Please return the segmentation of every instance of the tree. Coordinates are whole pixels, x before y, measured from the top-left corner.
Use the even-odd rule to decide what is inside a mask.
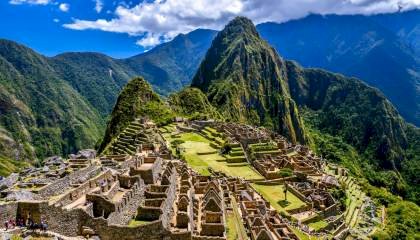
[[[287,185],[284,181],[285,176],[286,177],[289,177],[293,175],[293,170],[289,168],[283,168],[278,171],[279,177],[280,175],[283,179],[284,184],[285,188],[284,189],[285,201],[287,201],[287,192],[288,190]]]

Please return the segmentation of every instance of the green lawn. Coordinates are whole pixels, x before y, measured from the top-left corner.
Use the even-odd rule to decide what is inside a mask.
[[[301,240],[316,240],[320,239],[320,238],[313,236],[309,236],[303,232],[298,229],[294,227],[290,227],[297,237]]]
[[[233,213],[229,213],[231,214],[228,214],[226,220],[227,218],[227,240],[235,240],[239,238],[238,236],[238,232],[236,219]],[[242,224],[241,222],[240,224]]]
[[[202,155],[196,153],[213,152],[218,150],[211,147],[210,144],[211,141],[196,133],[181,133],[177,139],[186,141],[180,145],[184,150],[182,153],[189,166],[198,172],[203,175],[211,175],[207,168],[210,167],[216,171],[220,171],[225,173],[231,176],[238,177],[242,177],[246,179],[262,179],[264,178],[247,163],[237,164],[229,164],[226,162],[224,157],[217,153],[208,154]],[[172,139],[169,135],[165,134],[164,136],[168,141],[172,141]]]
[[[131,219],[128,225],[130,227],[136,227],[138,226],[147,224],[151,222],[152,221],[145,221],[132,219],[132,221]]]
[[[214,148],[210,147],[208,143],[200,142],[196,142],[189,141],[180,145],[185,149],[184,155],[187,162],[191,167],[201,174],[206,175],[210,174],[207,169],[210,167],[216,171],[220,171],[225,173],[231,176],[240,177],[247,179],[262,179],[262,176],[258,173],[248,164],[229,164],[225,161],[224,157],[217,153],[213,154],[202,155],[198,155],[197,152],[203,152],[215,150]]]
[[[312,228],[316,231],[317,231],[327,226],[328,224],[325,220],[321,220],[316,222],[310,223],[307,225]]]
[[[277,185],[259,185],[254,183],[250,184],[267,200],[271,203],[271,204],[276,210],[281,211],[289,210],[298,208],[306,205],[306,203],[302,201],[289,191],[287,193],[287,202],[283,201],[285,200],[284,192],[284,186],[283,184]]]

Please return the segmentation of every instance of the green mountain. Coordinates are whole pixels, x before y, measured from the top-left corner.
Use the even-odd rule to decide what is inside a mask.
[[[191,79],[195,73],[216,32],[212,30],[199,29],[186,34],[180,34],[171,41],[163,44],[145,53],[126,59],[121,61],[133,70],[137,75],[144,76],[152,85],[157,93],[164,95],[168,95],[173,92],[177,91],[189,84]]]
[[[401,160],[400,156],[407,147],[407,138],[404,130],[405,124],[403,120],[389,101],[377,90],[372,88],[358,80],[353,78],[347,78],[341,75],[330,73],[323,70],[315,69],[304,69],[293,62],[287,61],[287,70],[288,82],[291,94],[293,98],[299,106],[308,108],[314,111],[315,116],[313,122],[318,129],[329,134],[342,136],[345,141],[350,143],[361,152],[369,151],[369,153],[373,158],[381,160],[380,166],[389,169],[396,168]]]
[[[371,16],[355,15],[320,15],[312,14],[304,18],[281,23],[266,23],[258,25],[258,30],[262,37],[268,41],[285,58],[297,61],[305,67],[315,67],[356,77],[377,88],[388,98],[407,121],[420,126],[420,63],[419,52],[420,9],[406,12],[375,15]]]
[[[251,21],[244,18],[237,18],[232,21],[217,35],[192,81],[192,86],[199,88],[206,94],[211,104],[216,107],[226,120],[246,122],[258,125],[272,126],[277,131],[293,140],[302,141],[299,137],[309,135],[308,142],[324,156],[345,162],[352,167],[377,186],[383,186],[398,194],[414,200],[418,197],[418,177],[414,174],[419,164],[418,156],[419,147],[416,143],[420,137],[418,129],[406,123],[391,104],[380,91],[355,78],[350,78],[318,69],[304,69],[294,62],[282,60],[272,48],[260,38]],[[305,128],[299,116],[298,107],[304,115]]]
[[[187,34],[181,34],[172,41],[161,45],[146,53],[126,59],[115,59],[99,53],[65,53],[51,58],[45,57],[24,46],[8,40],[0,40],[0,170],[5,170],[3,175],[17,169],[12,166],[17,166],[25,160],[32,161],[54,154],[64,155],[82,148],[93,147],[105,128],[105,121],[117,101],[118,94],[131,78],[138,75],[147,76],[153,87],[158,93],[166,95],[182,88],[191,78],[216,32],[211,30],[197,30]]]
[[[61,54],[49,59],[49,62],[54,69],[62,79],[66,81],[88,101],[94,107],[105,117],[109,114],[116,101],[119,92],[131,77],[135,75],[128,67],[122,64],[117,60],[102,54],[96,53],[78,53],[67,53]]]
[[[23,46],[7,40],[0,40],[0,150],[0,154],[4,159],[33,161],[54,154],[65,154],[73,152],[81,148],[93,147],[101,133],[102,120],[99,114],[84,98],[56,73],[46,58]]]
[[[172,120],[174,116],[173,113],[169,107],[153,90],[150,84],[140,77],[136,77],[129,81],[125,87],[122,90],[118,98],[110,117],[104,137],[99,148],[99,152],[102,152],[114,138],[115,138],[134,120],[142,117],[146,117],[152,120],[159,125],[167,123]]]
[[[191,79],[217,31],[209,30],[199,29],[186,34],[180,34],[171,41],[158,46],[147,52],[125,59],[115,59],[105,55],[98,53],[87,52],[83,53],[74,52],[61,54],[47,60],[61,78],[66,81],[98,110],[103,117],[107,117],[111,111],[123,86],[132,78],[136,76],[144,76],[153,87],[158,94],[166,96],[181,89],[185,86],[189,84]]]
[[[171,107],[171,109],[179,115],[192,119],[223,119],[222,115],[218,112],[216,108],[212,106],[208,100],[206,95],[199,89],[195,88],[187,87],[180,91],[169,96],[168,102]]]
[[[318,69],[305,69],[299,66],[294,62],[286,61],[289,88],[292,97],[303,111],[306,128],[311,130],[312,139],[319,151],[330,160],[343,160],[351,168],[358,169],[360,175],[366,178],[376,186],[386,187],[394,193],[401,195],[418,203],[420,190],[418,186],[419,179],[415,174],[420,163],[418,156],[420,149],[416,139],[420,139],[420,133],[418,128],[406,123],[393,106],[380,91],[367,85],[356,78],[349,78]],[[348,147],[342,147],[347,144],[357,152],[347,151]],[[349,156],[343,156],[344,152],[349,152]]]
[[[261,39],[255,27],[251,21],[242,17],[237,17],[226,26],[214,39],[190,86],[199,88],[207,94],[209,100],[221,113],[226,120],[250,123],[256,125],[263,125],[274,129],[286,136],[293,142],[305,143],[304,129],[295,103],[291,98],[288,89],[284,70],[285,63],[265,41]]]

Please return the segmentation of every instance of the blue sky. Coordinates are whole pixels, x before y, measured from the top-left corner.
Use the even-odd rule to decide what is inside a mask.
[[[77,0],[69,1],[70,6],[67,12],[60,11],[59,4],[50,4],[46,5],[36,4],[11,4],[6,0],[0,0],[0,38],[13,40],[28,46],[45,55],[50,56],[69,51],[87,51],[102,52],[114,57],[122,57],[131,56],[143,52],[144,48],[136,43],[138,36],[131,36],[125,33],[116,33],[97,30],[89,30],[83,31],[70,29],[62,26],[66,23],[71,23],[74,18],[92,19],[93,20],[102,17],[112,17],[112,14],[106,13],[114,8],[111,2],[109,7],[104,6],[100,13],[97,13],[95,9],[95,2],[88,0]]]
[[[166,41],[170,40],[180,33],[186,33],[198,28],[221,29],[229,20],[238,15],[249,17],[256,23],[269,21],[282,22],[303,17],[309,13],[330,14],[370,14],[390,12],[394,12],[399,9],[408,10],[420,7],[420,0],[250,0],[146,0],[142,1],[128,0],[0,0],[0,38],[10,39],[26,45],[45,55],[50,56],[69,51],[89,51],[100,52],[118,58],[131,56],[140,53]]]

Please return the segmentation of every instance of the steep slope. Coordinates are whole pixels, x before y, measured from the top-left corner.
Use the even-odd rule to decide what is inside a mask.
[[[222,120],[223,118],[221,114],[212,106],[208,100],[206,95],[199,89],[195,88],[187,87],[180,91],[169,96],[168,102],[172,110],[176,113],[182,116],[192,119],[217,119]]]
[[[258,125],[269,125],[270,121],[279,132],[291,138],[291,133],[297,129],[302,136],[306,136],[297,109],[298,105],[304,112],[306,127],[312,133],[331,136],[328,140],[328,145],[331,139],[338,139],[342,146],[346,145],[347,153],[355,155],[360,160],[353,162],[373,184],[386,187],[396,193],[413,200],[418,194],[417,187],[410,187],[419,180],[413,174],[413,166],[419,163],[416,154],[419,150],[414,139],[420,138],[417,128],[409,126],[402,118],[394,107],[379,90],[371,87],[357,79],[335,74],[319,69],[305,69],[293,62],[283,60],[261,39],[250,21],[244,18],[237,18],[231,22],[217,35],[192,81],[192,86],[199,88],[206,94],[209,100],[227,120],[247,122]],[[309,143],[322,144],[321,139],[309,139]],[[328,152],[323,145],[315,146],[321,152]],[[346,162],[351,162],[350,157],[345,156]]]
[[[418,187],[410,187],[419,181],[419,177],[413,177],[413,166],[420,163],[415,153],[420,150],[416,142],[420,135],[417,128],[406,123],[382,93],[357,79],[351,78],[317,69],[303,69],[294,62],[286,61],[287,77],[291,95],[298,105],[305,110],[305,122],[308,128],[312,128],[322,133],[337,137],[356,149],[364,160],[358,163],[364,166],[364,174],[373,184],[387,187],[394,192],[414,200],[418,192]]]
[[[303,69],[293,62],[288,61],[287,65],[288,81],[292,97],[299,106],[303,106],[315,111],[317,111],[316,126],[322,130],[332,135],[338,135],[343,136],[346,141],[351,143],[360,151],[365,151],[369,148],[376,151],[373,157],[384,160],[392,160],[397,158],[407,146],[407,140],[404,130],[404,123],[393,106],[389,102],[379,91],[370,87],[358,80],[353,78],[347,78],[341,75],[331,73],[317,69]],[[388,162],[383,162],[382,167],[392,169],[396,165]]]
[[[95,107],[103,116],[107,116],[113,107],[119,92],[131,77],[135,75],[128,67],[121,64],[117,60],[102,54],[96,53],[64,53],[49,59],[50,63],[61,78],[65,80],[76,90],[89,101],[91,105]]]
[[[152,85],[155,91],[162,95],[167,95],[180,89],[189,84],[191,79],[217,31],[210,30],[199,29],[186,34],[180,34],[171,41],[158,46],[147,52],[125,59],[115,59],[99,53],[67,53],[61,54],[49,59],[50,64],[62,79],[66,80],[69,84],[83,96],[105,117],[111,112],[120,91],[125,84],[132,78],[136,76],[144,76]]]
[[[118,98],[110,117],[104,137],[98,151],[102,152],[114,138],[132,122],[136,119],[143,117],[149,118],[159,125],[169,122],[174,116],[168,105],[164,103],[156,93],[152,89],[151,85],[142,78],[140,77],[136,77],[129,81],[127,84],[122,90]]]
[[[257,125],[265,125],[278,131],[294,142],[305,142],[304,130],[295,103],[290,97],[285,80],[284,62],[268,44],[260,38],[253,23],[249,19],[238,17],[233,20],[217,35],[212,44],[192,81],[191,86],[199,88],[206,93],[210,102],[216,107],[228,121],[235,121],[251,123]]]
[[[386,15],[379,15],[375,18],[361,15],[347,16],[328,15],[324,16],[318,15],[310,15],[305,18],[280,24],[274,23],[259,24],[258,29],[262,36],[282,54],[285,58],[295,60],[306,67],[318,67],[356,77],[381,90],[397,108],[400,113],[407,121],[420,125],[420,62],[408,40],[404,40],[401,36],[406,28],[411,30],[420,27],[419,22],[406,25],[395,24],[385,21],[385,16],[406,20],[410,20],[412,14],[396,13]],[[401,33],[397,35],[398,25],[402,28]],[[406,33],[412,35],[414,33]]]
[[[209,46],[216,32],[212,30],[199,29],[186,34],[180,34],[171,41],[163,44],[145,53],[123,60],[121,61],[128,66],[138,75],[144,76],[154,87],[157,92],[162,95],[169,95],[169,93],[182,89],[185,86],[189,84],[191,79]]]
[[[380,14],[369,16],[372,20],[396,34],[416,52],[417,57],[419,57],[420,51],[420,41],[419,43],[420,35],[420,9],[416,9],[408,11],[388,14]]]
[[[59,78],[54,70],[48,63],[47,59],[42,56],[23,46],[7,40],[0,40],[0,126],[3,130],[1,146],[18,146],[12,150],[1,151],[0,155],[16,160],[33,160],[55,154],[66,154],[77,150],[83,147],[92,147],[100,135],[102,121],[97,111],[92,108],[68,83]]]

